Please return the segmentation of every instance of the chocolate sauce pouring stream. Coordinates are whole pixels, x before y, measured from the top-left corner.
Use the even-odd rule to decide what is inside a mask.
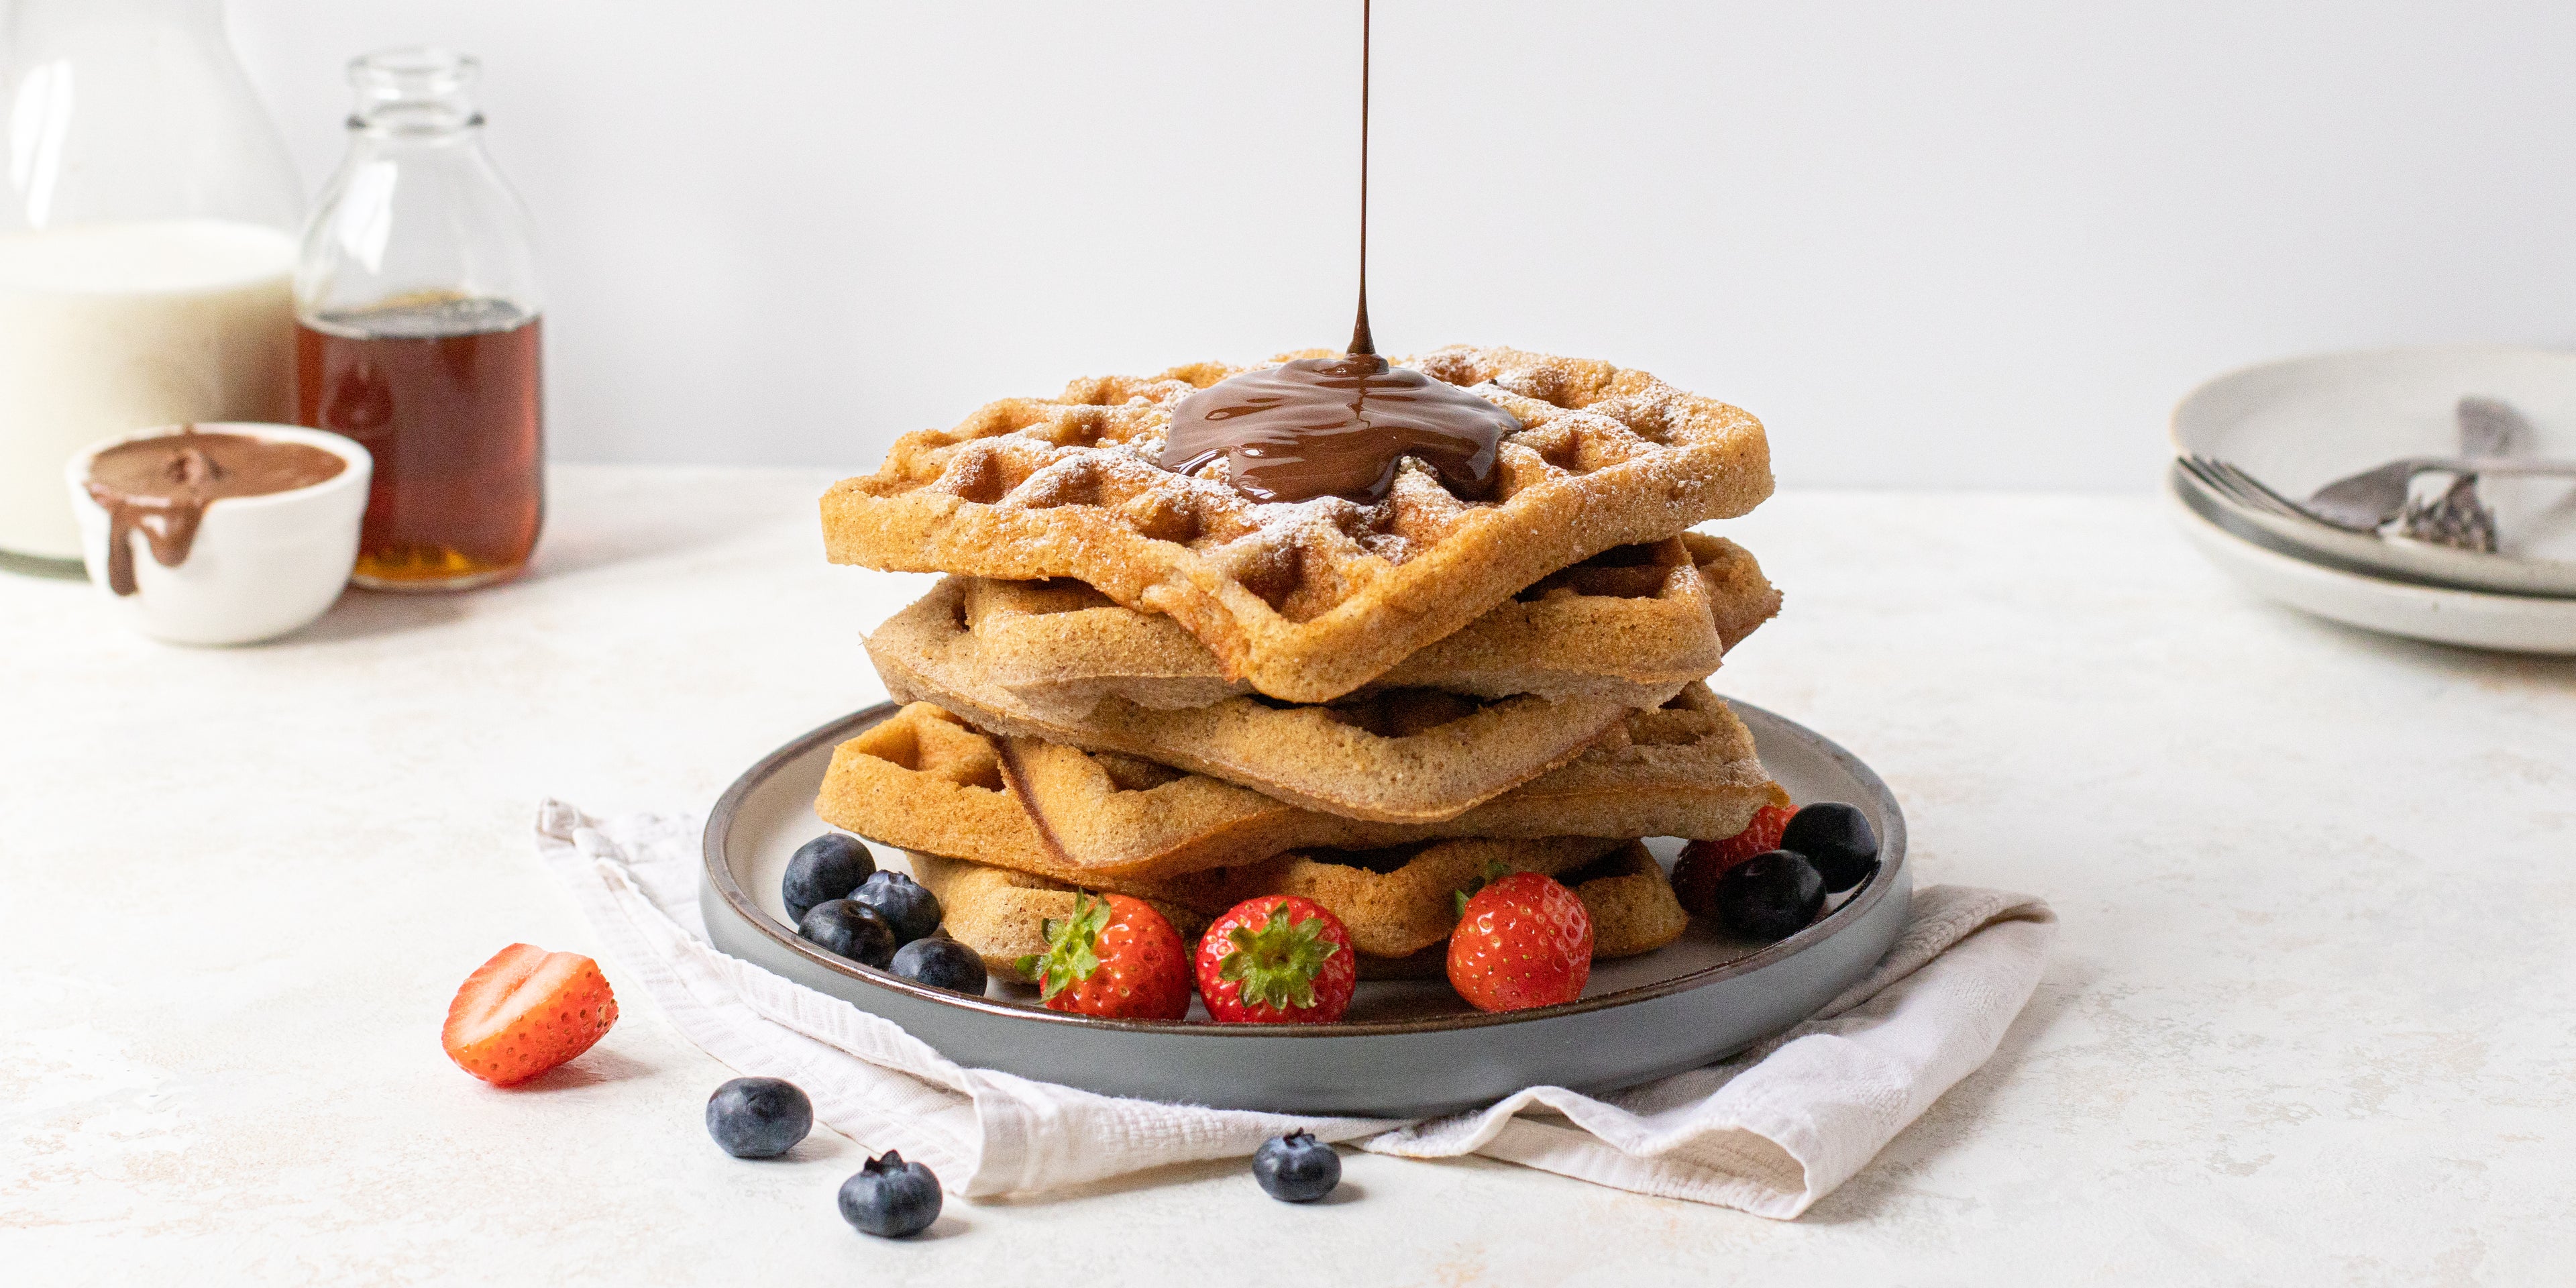
[[[1368,317],[1366,289],[1369,157],[1371,0],[1363,0],[1362,136],[1360,143],[1360,202],[1358,300],[1354,329],[1346,353],[1373,356],[1376,352]]]
[[[1344,356],[1302,359],[1227,379],[1187,397],[1175,409],[1158,464],[1188,475],[1224,457],[1226,482],[1256,501],[1293,503],[1332,495],[1370,506],[1387,498],[1405,457],[1429,467],[1446,489],[1463,499],[1482,500],[1494,493],[1499,439],[1522,428],[1519,421],[1494,403],[1415,370],[1392,367],[1375,352],[1366,305],[1369,54],[1369,1],[1364,0],[1359,298],[1353,333]]]

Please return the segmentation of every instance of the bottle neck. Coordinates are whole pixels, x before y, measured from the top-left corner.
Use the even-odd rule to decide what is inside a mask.
[[[362,106],[351,114],[346,123],[354,142],[361,139],[378,144],[450,145],[479,143],[485,119],[475,108],[438,100],[405,100]]]
[[[436,142],[473,137],[484,121],[473,90],[481,72],[478,61],[454,51],[429,46],[381,51],[352,61],[349,79],[357,94],[348,124],[352,131],[375,139]]]
[[[414,123],[391,125],[369,122],[353,116],[348,122],[349,153],[353,157],[378,158],[396,157],[417,158],[428,161],[452,157],[461,161],[482,155],[484,133],[479,116],[469,125],[431,126]]]

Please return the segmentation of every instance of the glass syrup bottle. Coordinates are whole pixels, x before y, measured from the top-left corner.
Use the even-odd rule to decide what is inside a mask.
[[[539,535],[543,509],[541,309],[526,212],[482,147],[483,118],[472,98],[480,63],[450,50],[417,48],[370,53],[349,65],[358,101],[349,122],[350,148],[307,225],[295,282],[297,411],[301,423],[351,436],[374,453],[375,470],[353,581],[372,590],[456,591],[507,579],[524,568]]]

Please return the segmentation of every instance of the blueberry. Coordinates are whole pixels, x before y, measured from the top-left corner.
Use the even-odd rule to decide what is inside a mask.
[[[747,1077],[732,1079],[720,1086],[707,1103],[705,1119],[710,1136],[728,1153],[738,1158],[771,1158],[785,1153],[809,1133],[813,1120],[811,1100],[795,1085],[775,1078]]]
[[[929,986],[980,996],[986,989],[987,971],[978,954],[956,940],[944,938],[924,938],[907,944],[895,953],[889,968],[896,974]]]
[[[907,1163],[896,1150],[866,1161],[861,1171],[847,1178],[838,1192],[838,1210],[848,1223],[863,1233],[894,1239],[915,1234],[933,1224],[942,1208],[942,1192],[936,1176],[920,1163]]]
[[[937,897],[905,874],[880,870],[868,877],[846,897],[874,909],[895,932],[898,944],[907,944],[930,936],[940,927],[943,913]]]
[[[1715,898],[1720,921],[1729,929],[1745,936],[1766,941],[1784,938],[1811,923],[1822,908],[1825,892],[1823,878],[1805,856],[1782,848],[1758,855],[1720,876]]]
[[[1323,1197],[1337,1186],[1341,1172],[1340,1156],[1333,1148],[1302,1129],[1264,1142],[1253,1155],[1252,1168],[1256,1180],[1271,1197],[1288,1202],[1311,1202]]]
[[[875,871],[875,863],[867,847],[855,838],[839,833],[826,833],[807,842],[796,851],[788,864],[780,893],[791,919],[800,923],[813,906],[832,900],[846,897]]]
[[[800,923],[799,934],[822,948],[863,965],[884,968],[898,947],[893,929],[873,910],[846,898],[822,902],[808,911]]]
[[[1880,846],[1866,815],[1854,806],[1841,803],[1816,803],[1799,810],[1784,829],[1779,845],[1807,857],[1823,878],[1826,892],[1837,893],[1856,887],[1878,860]]]

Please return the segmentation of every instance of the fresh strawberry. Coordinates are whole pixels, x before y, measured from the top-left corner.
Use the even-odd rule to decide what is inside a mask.
[[[1448,943],[1447,974],[1458,994],[1484,1011],[1510,1011],[1574,1001],[1588,980],[1593,944],[1591,918],[1578,897],[1555,879],[1536,873],[1517,873],[1490,881],[1469,898]]]
[[[1693,841],[1685,847],[1670,876],[1676,898],[1687,912],[1701,916],[1715,916],[1715,891],[1718,879],[1728,870],[1760,854],[1777,849],[1794,811],[1780,805],[1761,806],[1745,829],[1734,837],[1720,841]]]
[[[579,1056],[607,1033],[619,1015],[611,988],[594,960],[574,953],[552,952],[527,944],[512,944],[470,975],[453,1000],[443,1030],[443,1048],[457,1065],[478,1078],[502,1087],[519,1083]]]
[[[1350,1003],[1355,981],[1355,961],[1347,928],[1333,913],[1313,901],[1297,896],[1267,895],[1241,902],[1211,924],[1201,940],[1194,959],[1198,985],[1212,1018],[1221,1023],[1326,1023],[1340,1019]]]
[[[1039,983],[1044,1004],[1051,1009],[1110,1018],[1176,1020],[1186,1015],[1192,988],[1186,948],[1167,920],[1147,904],[1127,896],[1077,894],[1073,916],[1044,923],[1049,947],[1044,954],[1021,957],[1017,966]]]

